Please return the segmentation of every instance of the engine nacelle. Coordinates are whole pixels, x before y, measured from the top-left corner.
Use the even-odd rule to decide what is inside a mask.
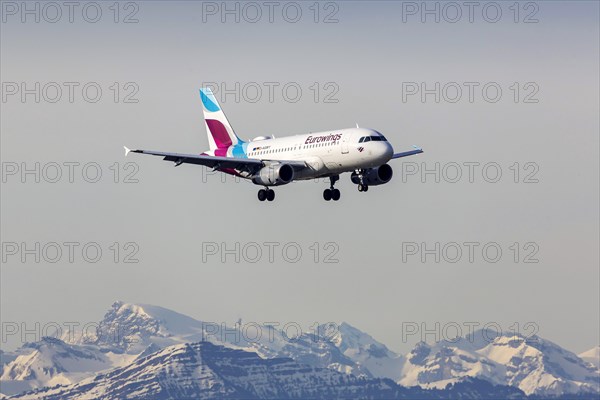
[[[266,186],[277,186],[287,184],[294,180],[294,169],[288,164],[277,164],[275,165],[270,165],[264,167],[256,173],[252,179],[252,181],[254,184]]]
[[[359,174],[354,171],[351,175],[351,179],[354,184],[362,184],[371,186],[384,184],[389,182],[392,179],[393,173],[392,167],[387,164],[384,164],[378,167],[365,170],[363,174],[363,182],[361,182]]]

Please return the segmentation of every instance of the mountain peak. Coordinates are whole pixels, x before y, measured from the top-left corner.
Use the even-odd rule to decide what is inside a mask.
[[[336,346],[343,355],[365,369],[374,377],[384,377],[396,380],[400,377],[401,371],[401,367],[404,361],[403,357],[391,351],[382,343],[377,341],[371,336],[346,322],[337,325],[333,324],[326,324],[319,326],[318,333],[324,337]]]
[[[591,363],[593,365],[597,368],[600,368],[600,346],[596,346],[578,355],[579,357],[587,362]]]
[[[528,336],[511,332],[499,332],[492,330],[479,330],[470,335],[452,340],[443,340],[431,345],[423,343],[417,344],[410,354],[399,383],[406,385],[416,385],[441,388],[452,382],[456,382],[467,377],[479,377],[495,384],[508,385],[517,387],[527,394],[546,395],[558,395],[564,393],[597,393],[600,389],[600,372],[590,364],[585,362],[574,354],[549,341],[534,335]]]
[[[163,341],[161,347],[186,340],[189,336],[193,336],[193,340],[197,340],[201,335],[203,323],[190,317],[162,307],[145,304],[128,303],[121,301],[115,301],[99,324],[95,337],[88,338],[87,342],[113,349],[118,349],[131,354],[142,352],[151,342],[151,337],[155,341]]]
[[[343,352],[350,350],[371,352],[374,357],[398,356],[392,352],[382,343],[377,341],[371,336],[346,322],[342,322],[340,325],[328,324],[320,325],[318,330],[319,334],[332,342]]]
[[[88,373],[105,369],[112,365],[109,359],[98,348],[67,344],[58,338],[50,337],[44,337],[37,343],[28,343],[26,347],[31,348],[31,352],[20,355],[6,365],[0,378],[4,381],[34,381],[41,385],[68,384],[72,382],[72,373]]]

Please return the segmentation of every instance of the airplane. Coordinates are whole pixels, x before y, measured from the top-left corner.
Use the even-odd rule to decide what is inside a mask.
[[[359,192],[367,192],[369,187],[389,183],[394,173],[387,161],[422,153],[422,149],[416,146],[412,150],[394,154],[392,146],[382,134],[375,130],[363,128],[350,128],[277,138],[273,136],[259,136],[247,142],[237,136],[210,88],[201,88],[200,93],[210,150],[198,155],[142,150],[132,150],[124,146],[126,156],[130,153],[148,154],[162,157],[178,166],[185,163],[205,166],[217,171],[247,179],[256,185],[263,186],[258,192],[258,201],[274,201],[275,193],[272,187],[288,184],[293,181],[329,177],[330,187],[324,190],[323,199],[327,201],[338,201],[341,195],[339,189],[333,188],[341,173],[351,172],[351,181],[356,184]]]

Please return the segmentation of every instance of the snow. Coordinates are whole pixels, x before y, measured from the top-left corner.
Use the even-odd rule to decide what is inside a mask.
[[[441,341],[433,345],[420,344],[408,358],[403,370],[403,376],[397,381],[403,385],[420,385],[424,387],[441,387],[450,382],[456,382],[467,377],[479,377],[496,384],[515,386],[527,394],[549,395],[567,393],[590,392],[600,392],[600,372],[597,367],[589,366],[574,354],[551,342],[535,336],[530,338],[512,334],[502,334],[491,341],[471,340],[461,340],[454,343]],[[420,354],[426,354],[425,358],[421,359]]]
[[[4,366],[1,378],[4,393],[44,386],[78,384],[93,382],[94,376],[121,367],[123,373],[130,371],[128,367],[155,359],[156,366],[145,366],[148,381],[143,390],[152,394],[158,384],[150,378],[162,368],[170,373],[178,374],[190,367],[183,362],[171,365],[163,365],[155,358],[167,347],[171,356],[185,356],[189,350],[186,344],[207,340],[215,344],[242,351],[250,357],[258,356],[263,359],[278,359],[288,357],[310,368],[324,368],[328,371],[370,378],[389,378],[405,386],[419,386],[425,388],[445,388],[448,384],[474,377],[496,384],[518,387],[526,393],[539,395],[586,392],[600,392],[600,371],[598,367],[600,347],[596,347],[578,356],[549,341],[536,336],[529,338],[513,334],[485,335],[479,330],[473,336],[431,344],[419,343],[407,356],[396,354],[371,336],[347,323],[342,323],[333,332],[322,325],[317,330],[321,335],[305,333],[291,341],[278,329],[261,325],[262,336],[255,340],[245,340],[238,327],[218,326],[216,333],[212,330],[216,326],[158,306],[115,302],[99,324],[98,335],[85,337],[81,334],[69,335],[69,344],[59,339],[45,338],[39,342],[27,345],[12,354],[1,354],[9,362]],[[212,371],[199,361],[195,366],[194,376],[203,376],[201,390],[212,391],[219,383],[208,376]],[[297,378],[301,380],[301,374],[296,371]],[[191,361],[196,356],[187,354]],[[257,385],[253,390],[261,390]]]
[[[596,368],[600,368],[600,346],[596,346],[584,352],[579,354],[578,356],[582,359],[593,364]]]

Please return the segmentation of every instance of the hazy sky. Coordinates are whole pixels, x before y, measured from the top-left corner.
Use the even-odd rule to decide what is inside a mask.
[[[101,12],[83,3],[60,12],[38,2],[40,23],[17,3],[3,2],[1,33],[2,120],[1,125],[2,192],[1,197],[3,258],[1,273],[1,322],[48,323],[98,321],[114,300],[161,305],[206,321],[295,321],[305,327],[329,321],[347,321],[398,351],[408,351],[421,336],[402,337],[408,323],[426,327],[495,323],[505,330],[534,326],[538,334],[577,353],[599,344],[599,62],[598,2],[499,3],[500,10],[482,1],[474,10],[453,8],[445,3],[427,3],[439,15],[423,13],[421,2],[278,3],[271,13],[266,3],[227,3],[234,14],[225,13],[220,2],[155,2],[101,4]],[[230,93],[218,98],[237,134],[247,139],[266,134],[283,135],[362,126],[383,132],[398,152],[419,144],[426,153],[391,163],[396,173],[390,183],[359,194],[347,174],[340,179],[341,202],[323,202],[324,182],[295,183],[278,188],[274,203],[257,202],[255,185],[209,174],[203,167],[185,165],[176,168],[158,158],[133,154],[124,159],[122,146],[196,154],[208,148],[198,91],[203,82],[215,82]],[[22,341],[13,335],[1,348],[14,348]],[[222,249],[234,249],[239,244],[240,262]],[[98,247],[103,252],[98,262],[91,262]],[[123,262],[131,252],[138,263]],[[20,173],[37,167],[40,175]],[[275,242],[273,263],[267,249]],[[257,246],[264,253],[252,263]]]

